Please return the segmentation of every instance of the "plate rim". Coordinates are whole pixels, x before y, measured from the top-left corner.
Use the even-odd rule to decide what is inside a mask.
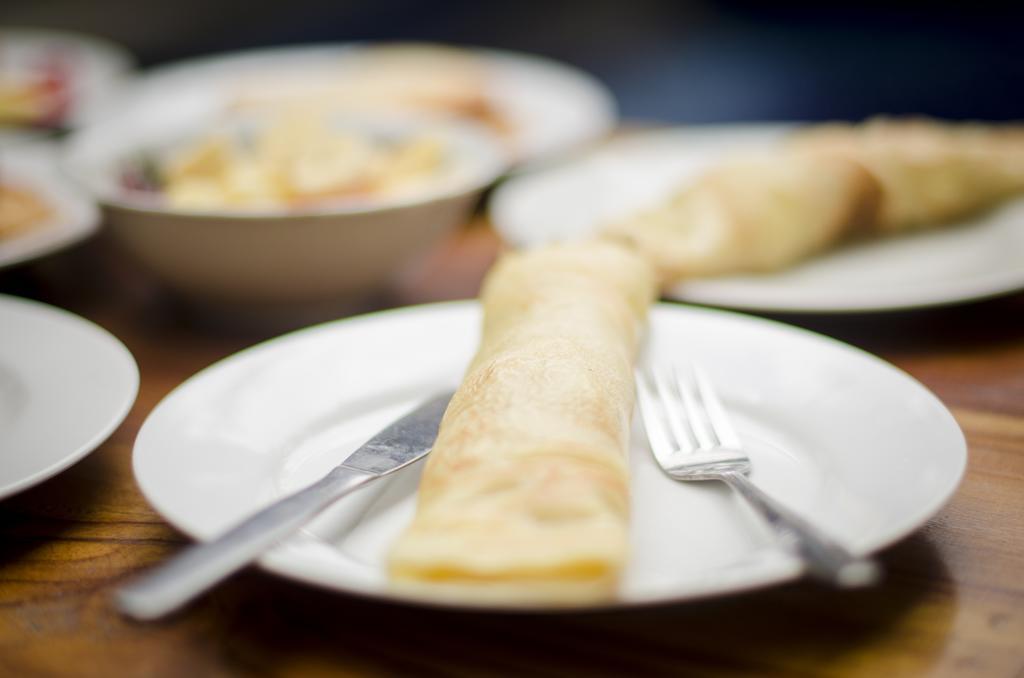
[[[994,274],[972,278],[969,286],[965,285],[963,291],[931,294],[918,292],[919,296],[902,300],[892,301],[887,304],[861,303],[842,301],[825,304],[813,300],[792,302],[787,304],[761,303],[746,303],[736,300],[728,293],[682,291],[685,282],[674,287],[679,291],[669,290],[666,300],[670,301],[726,308],[739,312],[753,312],[799,314],[808,313],[838,315],[853,315],[861,313],[891,313],[947,307],[972,302],[979,302],[1014,294],[1024,290],[1024,266],[1019,270],[1007,270]],[[918,290],[925,286],[917,285],[911,289]]]
[[[614,600],[586,606],[501,606],[411,597],[384,591],[373,591],[346,586],[340,581],[327,581],[290,564],[287,555],[278,550],[269,552],[257,561],[260,567],[286,578],[344,594],[385,603],[438,609],[505,614],[557,614],[622,610],[693,601],[751,591],[798,579],[804,574],[800,568],[793,571],[778,567],[759,577],[737,583],[728,581],[675,595],[627,600]],[[950,410],[930,389],[904,370],[865,350],[833,337],[783,322],[715,308],[696,307],[671,303],[659,303],[652,306],[652,314],[693,314],[724,317],[734,322],[753,323],[814,340],[819,340],[867,359],[916,388],[936,405],[958,436],[949,443],[956,448],[955,468],[950,466],[944,486],[932,496],[931,501],[922,503],[902,527],[872,541],[866,552],[873,552],[883,549],[915,532],[948,503],[963,481],[968,457],[968,449],[962,429]],[[132,453],[132,467],[137,485],[150,506],[167,522],[194,540],[204,541],[189,524],[180,521],[160,494],[140,470],[146,428],[163,405],[197,381],[242,357],[270,350],[297,337],[351,324],[360,325],[388,318],[445,312],[452,313],[480,312],[477,300],[457,300],[386,309],[314,325],[275,337],[223,358],[200,370],[173,389],[152,409],[140,428]]]
[[[61,324],[74,325],[88,332],[105,343],[122,362],[122,366],[128,368],[129,382],[124,397],[120,398],[118,408],[112,408],[107,419],[91,436],[84,440],[71,452],[52,464],[12,483],[0,485],[0,499],[10,497],[54,477],[90,454],[103,444],[126,419],[137,399],[140,382],[140,372],[134,357],[124,343],[105,328],[94,322],[65,309],[42,302],[12,295],[0,294],[0,315],[12,308],[18,308],[17,314],[26,309],[28,314],[46,316],[52,319],[58,319]]]

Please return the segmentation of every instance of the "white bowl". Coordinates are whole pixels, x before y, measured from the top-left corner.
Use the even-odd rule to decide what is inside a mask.
[[[165,108],[135,107],[119,117],[85,129],[70,139],[64,168],[96,198],[117,241],[169,287],[188,298],[217,307],[277,308],[339,304],[383,288],[410,262],[467,219],[483,191],[507,168],[498,143],[483,131],[468,124],[397,120],[347,120],[343,123],[377,133],[402,134],[428,129],[442,140],[449,152],[452,174],[414,197],[384,198],[370,202],[338,202],[309,208],[229,209],[194,211],[171,208],[152,196],[124,189],[120,181],[125,161],[140,152],[157,153],[216,125],[216,113],[205,107],[177,107],[172,99]]]

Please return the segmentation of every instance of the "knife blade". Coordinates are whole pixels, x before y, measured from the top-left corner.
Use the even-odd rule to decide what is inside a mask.
[[[436,439],[441,420],[453,393],[447,392],[433,397],[380,431],[321,479],[308,487],[281,499],[244,520],[213,540],[188,547],[170,560],[119,589],[115,594],[115,604],[123,614],[139,620],[155,619],[173,612],[236,572],[300,528],[337,500],[369,482],[405,467],[426,455]]]

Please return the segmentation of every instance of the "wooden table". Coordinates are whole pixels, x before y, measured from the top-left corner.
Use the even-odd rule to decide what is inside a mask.
[[[0,504],[0,675],[168,676],[276,675],[616,675],[677,674],[876,676],[1024,676],[1024,294],[942,310],[844,317],[789,316],[783,319],[842,339],[885,357],[929,386],[952,408],[970,443],[967,477],[953,500],[919,532],[881,554],[889,578],[872,591],[839,592],[800,582],[752,594],[630,612],[553,616],[494,616],[439,612],[360,600],[292,583],[254,570],[247,571],[178,617],[151,625],[126,622],[112,610],[107,597],[117,583],[177,551],[187,540],[161,520],[136,490],[130,463],[132,443],[145,417],[166,393],[200,368],[270,335],[207,329],[161,298],[100,241],[0,276],[0,291],[41,299],[91,318],[121,338],[137,358],[142,377],[138,400],[123,425],[94,453],[57,477]],[[498,246],[492,232],[481,225],[458,234],[376,305],[399,304],[471,296]]]

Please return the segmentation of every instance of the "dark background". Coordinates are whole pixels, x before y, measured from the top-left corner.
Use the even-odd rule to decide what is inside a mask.
[[[883,8],[857,3],[779,3],[645,0],[614,0],[527,2],[372,0],[287,0],[283,2],[175,0],[148,3],[134,0],[3,0],[0,4],[0,24],[46,26],[99,34],[128,46],[145,66],[205,53],[276,44],[377,39],[432,40],[524,50],[554,57],[590,70],[612,87],[627,118],[684,122],[858,118],[877,113],[922,113],[946,118],[1024,119],[1024,2],[1002,9],[975,3],[890,4]]]

